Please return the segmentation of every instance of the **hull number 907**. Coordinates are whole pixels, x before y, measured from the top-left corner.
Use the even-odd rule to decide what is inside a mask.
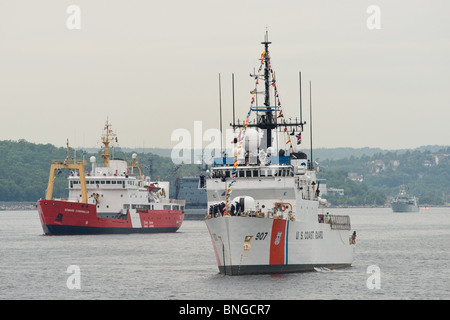
[[[255,237],[255,240],[264,240],[268,234],[268,232],[258,232]]]

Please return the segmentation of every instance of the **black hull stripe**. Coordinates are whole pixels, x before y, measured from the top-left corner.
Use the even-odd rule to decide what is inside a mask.
[[[175,232],[180,228],[176,227],[154,228],[118,228],[110,227],[112,228],[92,227],[77,226],[57,225],[46,225],[43,227],[45,235],[76,235],[99,234],[122,234],[145,233],[168,233]]]
[[[303,272],[314,271],[314,268],[323,268],[334,269],[350,267],[352,264],[290,264],[286,265],[251,265],[229,266],[219,266],[219,270],[221,274],[230,275],[240,275],[263,274],[279,274],[286,273]]]

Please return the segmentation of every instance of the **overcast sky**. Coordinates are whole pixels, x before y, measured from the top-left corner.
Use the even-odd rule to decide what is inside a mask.
[[[275,71],[280,99],[286,116],[298,117],[299,101],[298,71],[302,71],[303,87],[303,117],[309,122],[309,96],[308,81],[312,81],[314,147],[378,147],[386,149],[414,148],[423,145],[450,145],[450,1],[312,0],[244,0],[234,1],[200,0],[147,1],[129,0],[41,0],[1,0],[0,8],[0,140],[19,140],[64,146],[68,137],[72,146],[89,147],[99,146],[100,135],[107,117],[118,135],[120,147],[172,148],[178,143],[170,140],[175,129],[184,128],[193,133],[194,121],[202,121],[202,129],[219,128],[218,74],[221,74],[224,129],[232,119],[231,73],[235,74],[236,117],[243,119],[248,112],[254,81],[247,75],[259,66],[265,30],[269,31],[271,62]],[[74,17],[66,10],[72,4],[80,8],[80,29],[69,29],[66,22]],[[372,5],[379,6],[379,20],[366,10]],[[379,22],[381,29],[369,29],[367,20]],[[309,146],[309,128],[303,135],[305,149]]]

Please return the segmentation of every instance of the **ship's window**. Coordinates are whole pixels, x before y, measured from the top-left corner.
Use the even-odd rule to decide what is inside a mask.
[[[106,181],[106,184],[110,184],[111,183],[108,179],[108,181]]]
[[[239,170],[238,173],[239,173],[239,177],[244,177],[244,171],[243,170]]]
[[[105,184],[105,180],[104,182],[102,179],[101,184]]]
[[[226,178],[230,177],[230,172],[231,171],[227,170],[225,172],[225,177],[228,177]]]
[[[100,184],[100,181],[95,181],[95,182],[97,185]]]
[[[258,177],[258,175],[259,171],[257,170],[253,170],[253,177]]]
[[[246,173],[246,177],[251,177],[251,170],[247,170]]]
[[[163,205],[163,210],[170,210],[171,208],[171,206],[169,205]]]
[[[116,184],[116,181],[112,181],[112,184]]]
[[[179,210],[179,206],[177,205],[175,205],[171,208],[174,210]]]

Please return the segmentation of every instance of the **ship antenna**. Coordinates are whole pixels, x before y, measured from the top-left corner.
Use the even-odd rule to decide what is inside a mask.
[[[220,131],[221,139],[220,143],[221,147],[220,146],[221,153],[221,157],[223,157],[223,148],[222,144],[223,140],[222,125],[222,113],[221,96],[221,77],[219,72],[219,104],[220,122]]]
[[[299,109],[300,115],[299,113],[300,123],[302,123],[302,89],[301,76],[301,72],[299,72],[299,98],[300,102],[299,107],[300,111]],[[303,126],[302,124],[302,128],[303,130]]]
[[[69,163],[70,156],[69,153],[69,149],[70,151],[69,146],[69,141],[67,138],[66,147],[67,145],[66,149],[66,153],[67,153],[66,157],[65,164]]]
[[[310,85],[310,145],[311,159],[310,164],[311,162],[311,170],[315,169],[314,168],[313,159],[313,148],[312,144],[313,140],[312,135],[312,96],[311,91],[312,93],[311,86],[311,79],[309,83]]]
[[[66,146],[67,146],[66,149],[67,155],[66,159],[69,159],[69,139],[67,139]]]
[[[234,73],[232,73],[232,98],[233,114],[233,129],[235,125],[235,100],[234,83]]]

